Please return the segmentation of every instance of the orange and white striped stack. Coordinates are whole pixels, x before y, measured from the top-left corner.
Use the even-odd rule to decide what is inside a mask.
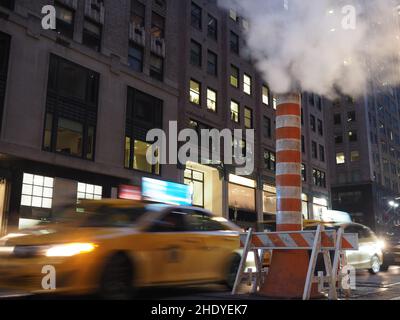
[[[302,230],[302,203],[301,199],[302,191],[301,166],[301,96],[297,93],[280,94],[277,99],[276,122],[276,176],[277,198],[277,231],[293,231]]]

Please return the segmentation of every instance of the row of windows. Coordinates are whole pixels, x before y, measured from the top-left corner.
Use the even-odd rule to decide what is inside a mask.
[[[357,131],[352,130],[354,131],[348,131],[348,138],[349,142],[357,142],[358,140],[358,138]],[[343,134],[338,133],[340,134],[335,134],[334,139],[335,140],[335,144],[342,144],[344,140],[343,135]]]
[[[341,165],[346,163],[346,154],[343,152],[340,152],[336,153],[336,163],[337,165]],[[350,152],[350,161],[352,162],[356,162],[360,160],[360,154],[358,150],[355,150]]]
[[[347,113],[347,117],[346,121],[349,123],[357,122],[356,121],[356,112],[354,111],[350,111]],[[334,115],[334,125],[338,125],[342,124],[342,114],[338,113],[337,113],[335,114]]]
[[[323,121],[319,119],[315,119],[317,118],[315,116],[311,114],[310,117],[310,125],[311,129],[313,132],[317,132],[318,129],[318,135],[322,136],[324,135],[323,126]]]

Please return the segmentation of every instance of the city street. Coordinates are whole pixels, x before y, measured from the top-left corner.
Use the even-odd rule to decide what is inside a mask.
[[[140,291],[138,300],[233,300],[261,300],[265,298],[247,294],[250,289],[246,286],[242,286],[242,295],[232,296],[225,286],[221,285],[202,285],[200,286],[190,286],[182,288],[177,288],[147,289]],[[347,300],[400,300],[400,267],[391,267],[389,271],[375,275],[371,275],[366,271],[361,271],[357,273],[357,289],[352,291],[351,297]],[[47,296],[27,296],[12,292],[8,292],[4,290],[0,290],[0,300],[21,299],[40,300],[53,298],[51,295]],[[57,299],[70,300],[75,298],[67,297],[57,297]],[[86,296],[77,298],[80,300],[94,299]],[[339,296],[342,301],[347,299],[343,296]]]

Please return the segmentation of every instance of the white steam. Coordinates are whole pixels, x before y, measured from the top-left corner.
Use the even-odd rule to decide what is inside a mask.
[[[309,91],[332,97],[338,90],[345,94],[354,95],[362,94],[367,89],[367,85],[370,80],[379,85],[399,85],[399,71],[398,67],[400,40],[399,24],[400,16],[396,8],[400,1],[388,0],[269,0],[219,0],[219,4],[227,9],[233,9],[250,23],[245,35],[248,48],[259,70],[274,92],[283,93],[295,90]]]

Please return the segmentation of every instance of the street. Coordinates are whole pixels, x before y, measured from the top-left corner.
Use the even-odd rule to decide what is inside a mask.
[[[225,286],[216,284],[214,285],[208,285],[190,286],[179,288],[170,288],[148,289],[141,290],[138,295],[138,300],[235,300],[262,300],[266,298],[248,294],[250,288],[243,285],[240,295],[232,296]],[[352,291],[350,298],[346,298],[339,295],[340,300],[400,300],[400,267],[391,267],[388,272],[383,272],[373,276],[366,271],[361,271],[357,272],[357,289]],[[75,298],[60,296],[62,297],[46,296],[27,296],[12,292],[8,292],[5,290],[0,290],[0,300],[21,299],[37,300],[52,299],[70,300]],[[80,300],[90,300],[95,298],[85,296],[77,298]]]

